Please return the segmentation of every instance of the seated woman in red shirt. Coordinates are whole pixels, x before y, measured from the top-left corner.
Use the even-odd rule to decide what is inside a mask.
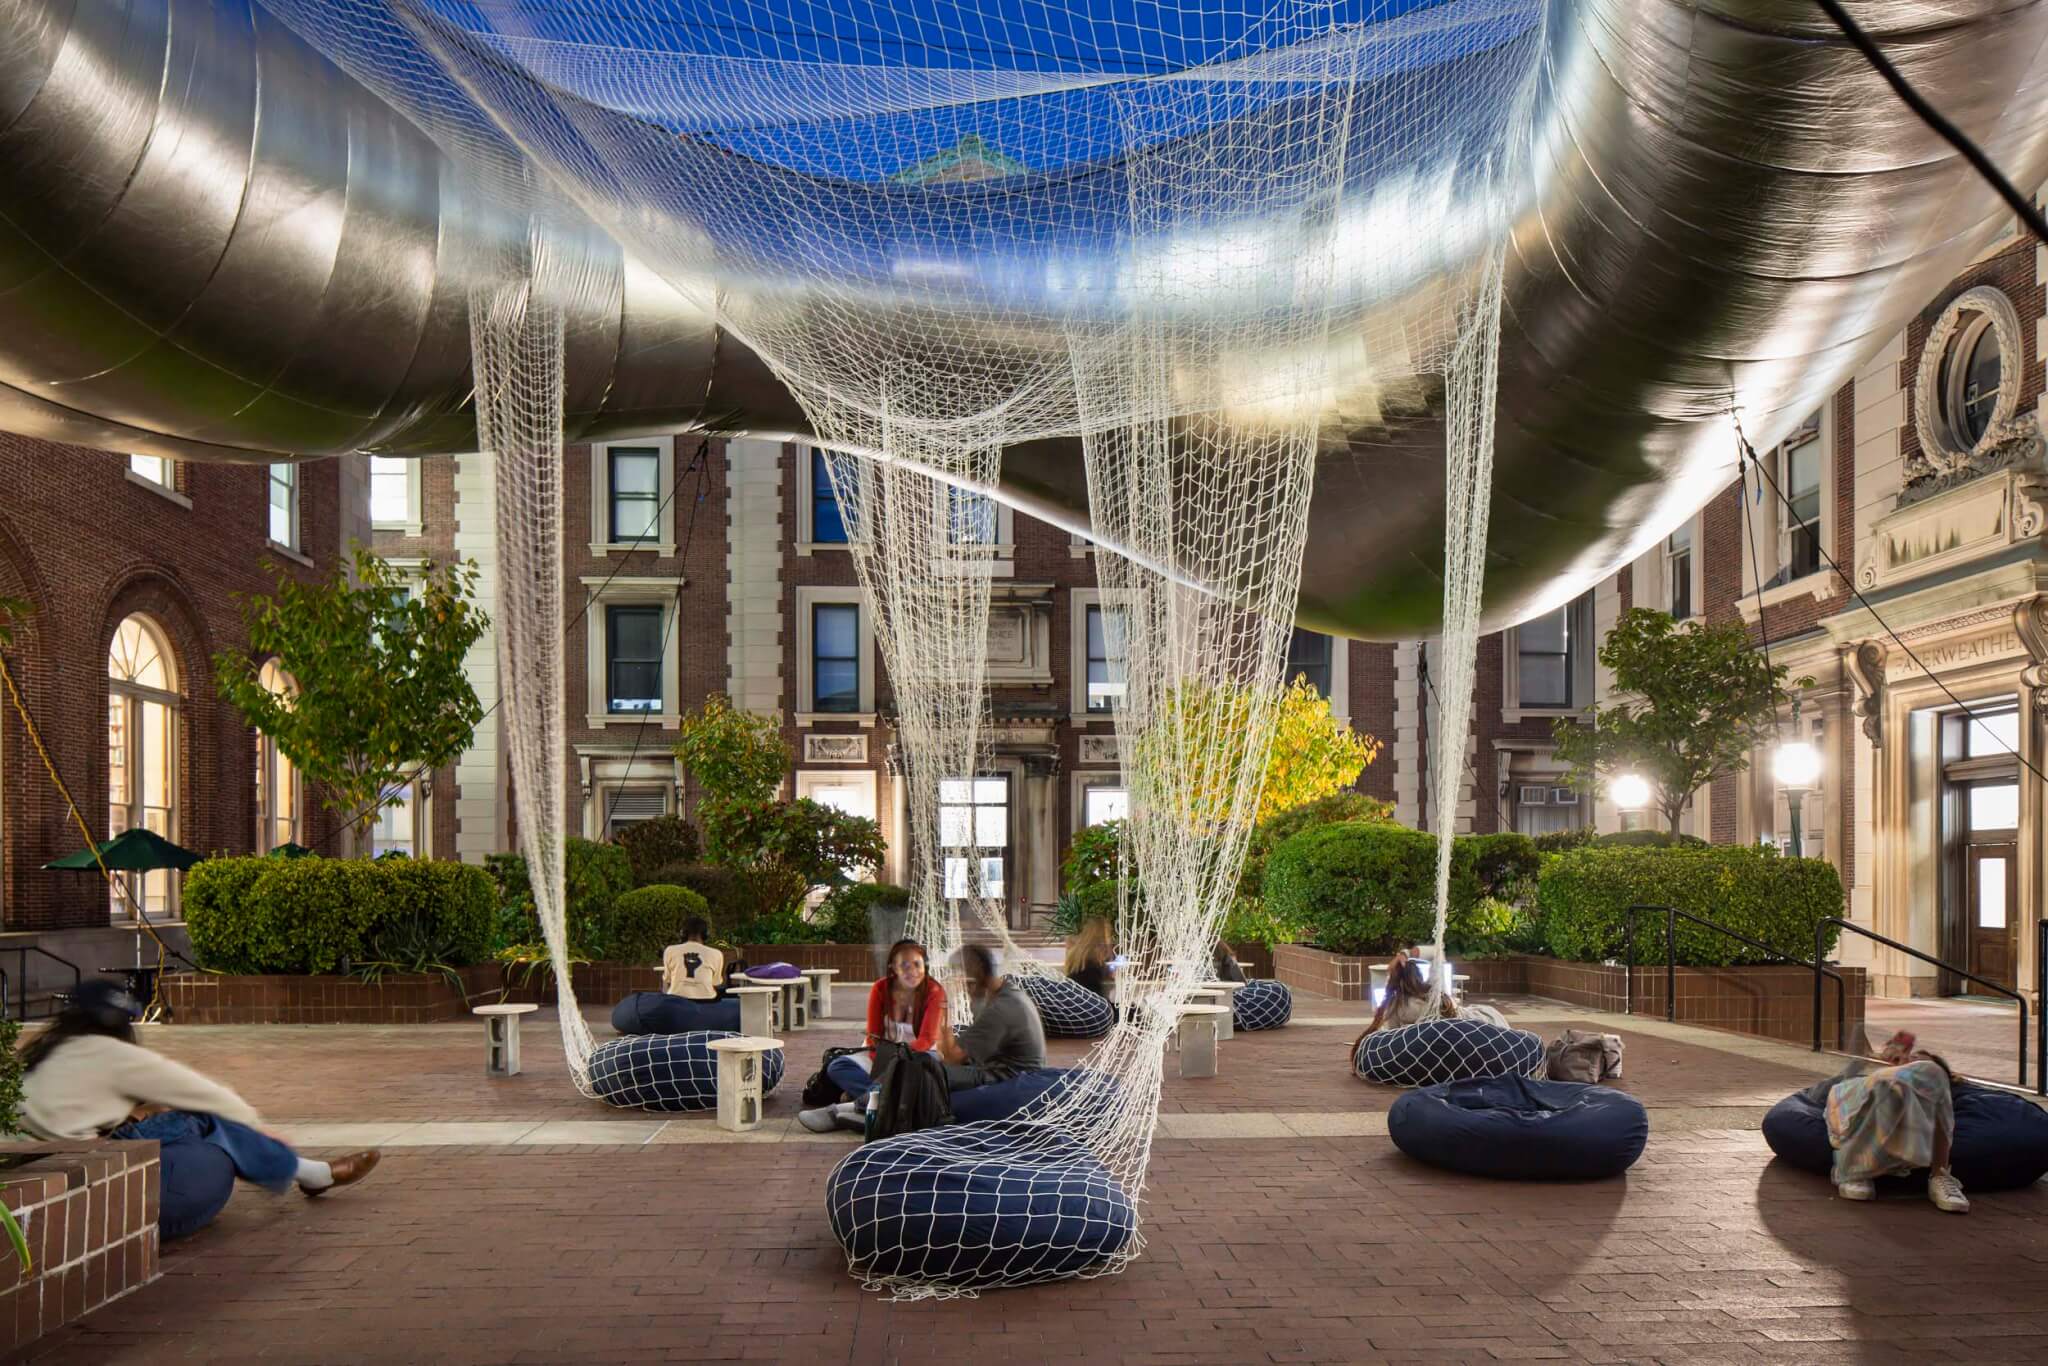
[[[908,938],[893,945],[888,953],[886,975],[874,983],[868,997],[866,1039],[870,1048],[834,1059],[825,1069],[828,1078],[839,1085],[848,1100],[800,1112],[800,1122],[812,1132],[827,1132],[836,1127],[863,1129],[866,1099],[872,1087],[873,1043],[884,1041],[905,1043],[917,1051],[935,1051],[947,1024],[946,992],[939,982],[928,974],[928,956],[922,944]]]

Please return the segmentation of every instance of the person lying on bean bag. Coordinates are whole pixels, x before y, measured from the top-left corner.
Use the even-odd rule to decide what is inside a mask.
[[[1809,1087],[1808,1098],[1824,1105],[1833,1160],[1831,1177],[1843,1199],[1866,1201],[1876,1199],[1875,1179],[1927,1169],[1926,1187],[1930,1201],[1944,1212],[1968,1213],[1969,1202],[1949,1163],[1956,1122],[1950,1068],[1938,1055],[1917,1048],[1913,1034],[1899,1030],[1880,1051],[1883,1065],[1871,1070],[1861,1061],[1846,1072]]]
[[[1385,992],[1368,1026],[1351,1044],[1348,1056],[1355,1057],[1366,1036],[1382,1030],[1391,1030],[1437,1018],[1470,1018],[1505,1029],[1511,1028],[1504,1016],[1493,1007],[1482,1005],[1460,1006],[1451,995],[1448,984],[1432,1010],[1426,962],[1403,951],[1396,951],[1390,964]]]

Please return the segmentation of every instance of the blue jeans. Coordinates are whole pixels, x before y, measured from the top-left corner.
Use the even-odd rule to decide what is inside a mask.
[[[163,1144],[183,1139],[199,1139],[223,1150],[232,1162],[238,1177],[280,1193],[292,1187],[299,1165],[298,1155],[286,1144],[247,1126],[207,1113],[169,1111],[124,1124],[110,1133],[109,1138],[155,1140]]]
[[[870,1068],[870,1055],[865,1052],[857,1052],[835,1058],[825,1066],[825,1074],[829,1080],[840,1087],[841,1091],[863,1103],[874,1086]]]

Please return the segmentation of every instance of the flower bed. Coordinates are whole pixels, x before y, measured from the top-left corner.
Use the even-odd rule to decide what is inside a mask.
[[[1789,1042],[1811,1043],[1813,974],[1806,969],[1778,964],[1705,968],[1681,967],[1676,971],[1677,1021]],[[1471,975],[1465,991],[1473,995],[1526,994],[1593,1009],[1621,1012],[1628,995],[1627,974],[1620,965],[1571,962],[1538,955],[1515,955],[1490,959],[1452,960],[1457,972]],[[1369,1000],[1370,965],[1386,962],[1387,955],[1341,955],[1304,945],[1279,945],[1274,950],[1276,976],[1296,991],[1342,1000]],[[1662,1019],[1665,1009],[1665,971],[1662,966],[1637,966],[1634,983],[1634,1013]],[[1867,979],[1862,968],[1838,968],[1846,984],[1846,1031],[1851,1044],[1861,1047]],[[1823,994],[1823,1045],[1841,1047],[1836,1035],[1835,986],[1830,980]]]

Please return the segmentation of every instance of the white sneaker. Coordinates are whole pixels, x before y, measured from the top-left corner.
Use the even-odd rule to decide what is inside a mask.
[[[1928,1182],[1928,1194],[1931,1201],[1936,1207],[1946,1212],[1968,1213],[1970,1205],[1958,1180],[1948,1168],[1930,1171]]]
[[[1838,1187],[1838,1194],[1842,1199],[1861,1201],[1870,1201],[1876,1198],[1875,1182],[1868,1180],[1842,1182]]]

